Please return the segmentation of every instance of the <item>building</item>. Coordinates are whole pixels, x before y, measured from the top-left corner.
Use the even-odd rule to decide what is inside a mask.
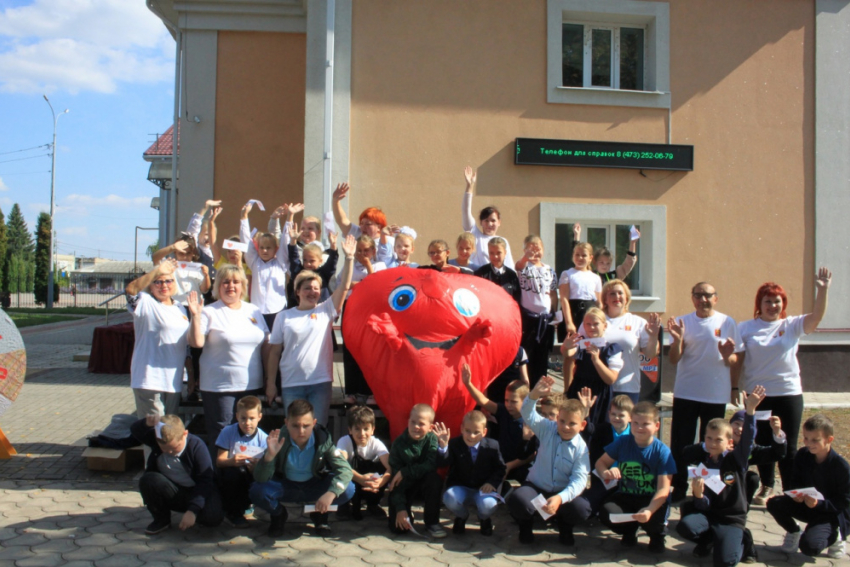
[[[479,171],[475,209],[496,204],[504,214],[501,232],[518,252],[525,234],[541,234],[548,263],[563,267],[572,222],[594,229],[595,238],[613,245],[632,223],[643,231],[632,311],[680,314],[692,311],[689,290],[697,281],[710,280],[719,291],[718,309],[741,320],[752,316],[755,290],[763,281],[780,281],[790,293],[792,314],[812,309],[816,266],[827,265],[835,272],[829,310],[820,332],[806,338],[800,357],[804,365],[832,381],[817,388],[845,388],[850,358],[850,224],[842,217],[850,207],[850,130],[844,127],[850,120],[849,0],[667,0],[493,0],[402,2],[387,0],[241,0],[147,0],[175,37],[178,60],[175,115],[181,117],[180,187],[172,229],[180,230],[207,198],[223,199],[226,207],[219,225],[236,226],[240,206],[251,197],[272,204],[303,201],[312,215],[329,209],[331,187],[348,180],[354,189],[345,203],[354,219],[367,206],[380,205],[395,224],[414,226],[420,234],[415,260],[424,262],[427,242],[436,237],[452,241],[459,232],[464,165],[470,164]],[[693,171],[515,165],[516,138],[693,145]]]

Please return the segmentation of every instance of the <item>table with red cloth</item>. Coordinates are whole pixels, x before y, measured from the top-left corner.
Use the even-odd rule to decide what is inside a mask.
[[[117,374],[130,374],[135,339],[133,322],[97,327],[94,332],[91,351],[87,370],[92,373]]]

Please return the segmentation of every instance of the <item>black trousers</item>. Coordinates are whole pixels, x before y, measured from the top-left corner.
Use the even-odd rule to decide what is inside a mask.
[[[547,499],[557,494],[556,492],[549,492],[542,490],[531,483],[526,482],[519,488],[513,491],[506,502],[511,515],[520,526],[532,523],[537,510],[531,503],[538,493],[542,494]],[[553,518],[560,528],[566,527],[570,528],[585,521],[590,516],[591,510],[589,502],[580,496],[571,501],[562,503]]]
[[[177,485],[159,472],[145,472],[141,477],[139,485],[144,504],[155,520],[169,522],[171,511],[186,512],[192,495],[192,488],[182,487]],[[222,502],[217,490],[214,490],[206,500],[204,507],[197,514],[196,522],[202,525],[212,527],[218,526],[223,520]]]
[[[227,515],[243,515],[245,511],[251,506],[251,500],[249,494],[250,487],[254,480],[253,475],[246,467],[225,467],[217,469],[217,481],[221,495],[223,511]]]
[[[722,524],[711,522],[703,513],[696,513],[682,517],[677,526],[677,531],[683,538],[698,544],[704,544],[713,543],[713,567],[734,567],[740,561],[744,549],[745,529],[738,526]]]
[[[771,498],[767,501],[767,509],[779,525],[788,532],[794,533],[799,532],[800,528],[794,519],[807,523],[799,544],[800,551],[805,555],[815,557],[822,551],[837,541],[839,525],[837,515],[827,514],[810,508],[803,502],[795,502],[790,496],[782,495]]]
[[[426,475],[404,491],[406,505],[405,507],[411,520],[413,519],[411,508],[414,500],[421,499],[424,504],[424,524],[429,525],[438,524],[442,496],[443,480],[435,471]],[[389,508],[389,528],[392,533],[402,533],[395,525],[397,510],[393,501],[393,494],[391,494]]]
[[[706,426],[711,419],[725,417],[726,403],[713,404],[678,398],[674,398],[672,411],[671,440],[670,448],[676,463],[677,472],[673,479],[674,497],[678,499],[686,494],[688,486],[687,473],[687,463],[684,459],[682,453],[684,448],[693,443],[697,432],[697,425],[699,421],[699,441],[704,438]]]
[[[790,486],[793,476],[793,464],[797,449],[799,432],[801,427],[804,402],[802,393],[801,395],[781,396],[766,397],[758,406],[758,411],[771,410],[772,414],[780,418],[783,430],[787,437],[787,443],[786,456],[778,462],[779,470],[784,486]],[[756,444],[770,446],[773,441],[773,434],[768,421],[757,421]],[[762,485],[773,488],[775,481],[775,468],[772,463],[758,466],[759,473]]]
[[[610,514],[633,514],[641,510],[651,502],[653,495],[632,495],[615,492],[602,506],[599,513],[600,521],[615,533],[622,535],[635,535],[641,526],[649,536],[664,535],[666,532],[666,525],[669,503],[665,502],[650,518],[648,522],[642,524],[636,521],[619,523],[611,523]]]
[[[535,386],[541,377],[548,374],[548,359],[554,343],[554,329],[552,325],[546,325],[538,340],[538,319],[522,315],[523,330],[521,344],[528,358],[528,373],[531,389]]]

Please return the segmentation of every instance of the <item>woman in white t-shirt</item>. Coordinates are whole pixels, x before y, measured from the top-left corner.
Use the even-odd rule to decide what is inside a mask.
[[[466,186],[462,202],[462,222],[463,230],[472,234],[475,239],[475,247],[468,261],[478,266],[482,266],[489,263],[489,242],[496,234],[501,224],[501,213],[495,206],[487,206],[479,212],[479,218],[481,225],[480,229],[476,226],[472,211],[473,190],[477,180],[477,172],[468,165],[464,170]],[[505,238],[506,246],[504,263],[509,266],[513,266],[514,262],[509,244]]]
[[[226,264],[218,270],[212,295],[219,300],[205,307],[194,292],[189,296],[189,308],[192,313],[192,321],[189,336],[189,344],[194,348],[204,348],[200,360],[201,377],[199,386],[202,393],[206,430],[210,446],[213,447],[222,429],[233,422],[236,404],[243,396],[263,394],[263,353],[267,348],[268,330],[261,308],[247,301],[248,280],[240,267]]]
[[[273,400],[277,392],[274,378],[279,367],[282,378],[282,388],[281,395],[286,409],[293,400],[303,399],[313,404],[315,420],[322,425],[326,425],[330,406],[333,380],[333,358],[332,327],[334,321],[342,309],[351,281],[356,242],[353,236],[349,234],[341,245],[346,256],[340,282],[330,299],[320,303],[322,283],[321,277],[313,271],[304,270],[296,277],[294,287],[298,305],[294,308],[282,311],[276,320],[269,340],[270,344],[269,353],[266,359],[266,396]]]
[[[788,303],[787,295],[782,286],[771,282],[763,284],[757,291],[755,302],[754,319],[739,323],[738,328],[746,350],[738,355],[742,360],[740,389],[750,393],[756,385],[764,385],[767,395],[757,408],[761,411],[770,411],[781,420],[783,430],[787,437],[787,450],[785,458],[779,461],[779,470],[784,486],[790,482],[803,411],[803,395],[797,353],[800,338],[815,331],[826,313],[828,292],[832,274],[827,268],[821,267],[818,272],[816,282],[817,293],[813,312],[806,315],[786,317],[786,310]],[[771,495],[775,480],[773,464],[769,466],[759,466],[762,487],[753,502],[761,505]],[[756,443],[770,446],[773,435],[768,421],[759,421]]]
[[[134,316],[135,343],[131,366],[131,384],[134,394],[137,416],[143,418],[152,413],[160,415],[176,414],[181,400],[183,374],[187,356],[187,337],[189,323],[185,307],[171,299],[177,289],[174,273],[177,261],[166,258],[150,272],[129,283],[126,287],[128,309]]]
[[[659,343],[658,338],[661,321],[659,314],[650,312],[648,320],[629,312],[631,293],[627,284],[615,278],[602,287],[601,298],[607,321],[605,337],[608,342],[618,344],[623,352],[623,366],[619,373],[617,380],[611,387],[611,398],[621,394],[627,395],[635,404],[639,402],[641,383],[640,358],[642,352],[649,360],[659,353]],[[578,335],[585,336],[583,325],[578,330]]]
[[[673,479],[674,501],[679,501],[684,498],[687,491],[687,464],[682,455],[684,447],[693,443],[699,421],[699,440],[704,438],[706,426],[711,419],[725,417],[726,405],[733,397],[730,368],[737,364],[737,354],[744,350],[736,322],[730,317],[715,310],[718,297],[715,288],[707,282],[700,282],[692,288],[691,297],[696,311],[678,318],[671,318],[668,322],[668,330],[672,340],[669,352],[669,362],[677,367],[674,389],[670,447],[677,464],[677,473]]]

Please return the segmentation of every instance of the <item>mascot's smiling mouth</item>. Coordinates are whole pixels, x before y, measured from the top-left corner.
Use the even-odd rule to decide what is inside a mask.
[[[458,341],[461,337],[457,337],[445,341],[437,342],[431,342],[420,340],[405,334],[405,336],[412,345],[418,350],[429,348],[448,350],[452,348]]]

